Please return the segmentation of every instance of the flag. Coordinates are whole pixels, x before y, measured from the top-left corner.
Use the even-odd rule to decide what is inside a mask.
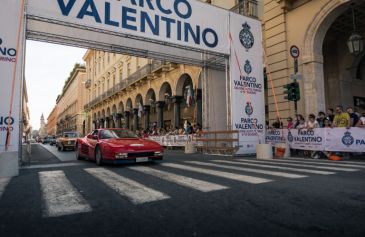
[[[141,103],[139,103],[138,113],[138,117],[141,117],[143,113],[143,108]]]
[[[193,103],[193,95],[194,97],[192,90],[190,86],[188,88],[186,100],[186,103],[188,107],[191,107]]]

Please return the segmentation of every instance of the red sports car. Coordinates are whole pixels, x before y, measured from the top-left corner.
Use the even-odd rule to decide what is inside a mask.
[[[83,138],[76,139],[76,158],[79,159],[83,158],[88,159],[95,160],[97,165],[101,165],[104,163],[110,163],[114,164],[123,163],[145,162],[159,160],[163,160],[163,147],[154,141],[138,138],[134,133],[129,130],[123,129],[97,129],[92,132]]]

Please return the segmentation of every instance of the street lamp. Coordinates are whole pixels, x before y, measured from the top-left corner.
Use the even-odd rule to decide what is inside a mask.
[[[363,51],[364,47],[364,41],[363,37],[359,34],[357,32],[355,21],[355,16],[354,7],[352,3],[351,7],[352,9],[353,23],[353,27],[354,29],[352,33],[347,42],[348,48],[349,46],[349,50],[352,55],[357,56]]]

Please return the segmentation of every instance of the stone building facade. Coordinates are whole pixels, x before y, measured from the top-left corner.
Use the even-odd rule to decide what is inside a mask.
[[[86,70],[84,65],[76,64],[69,77],[66,81],[61,94],[57,97],[57,134],[67,131],[76,131],[83,135],[85,134],[85,114],[83,108],[85,104],[85,94]]]
[[[85,55],[87,80],[85,85],[87,90],[87,102],[85,106],[86,118],[85,122],[87,131],[101,127],[123,127],[131,129],[145,129],[155,125],[159,127],[181,127],[185,121],[203,126],[202,89],[202,68],[194,66],[134,57],[92,50],[88,50]],[[259,13],[258,1],[251,0],[208,0],[207,2],[222,8],[231,9],[242,14],[257,18]]]
[[[281,117],[295,116],[293,103],[285,101],[283,85],[289,83],[294,64],[289,52],[290,46],[295,45],[300,48],[299,65],[299,72],[303,78],[300,82],[301,96],[298,108],[298,112],[305,115],[318,112],[337,105],[351,106],[360,111],[365,111],[365,53],[361,52],[358,56],[351,55],[348,46],[348,40],[353,30],[353,17],[351,7],[354,3],[355,22],[359,34],[365,37],[365,2],[361,0],[264,0],[263,11],[263,32],[267,65],[267,71],[271,72],[271,76],[278,101],[278,109]],[[269,111],[270,118],[273,119],[277,114],[273,92],[270,87],[268,91]]]
[[[59,106],[55,105],[48,117],[47,120],[47,134],[50,135],[56,135],[57,129],[57,117],[58,107]]]

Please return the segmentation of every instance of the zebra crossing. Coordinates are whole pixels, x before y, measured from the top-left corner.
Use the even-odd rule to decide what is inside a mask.
[[[233,182],[245,185],[258,185],[278,181],[277,178],[292,180],[308,178],[312,175],[334,175],[338,172],[357,172],[365,170],[365,166],[360,163],[332,163],[324,161],[312,161],[295,159],[275,160],[256,160],[239,158],[241,159],[220,159],[193,161],[165,162],[155,166],[141,165],[124,166],[120,169],[112,169],[105,167],[91,168],[79,166],[80,172],[88,178],[91,185],[97,182],[111,190],[117,195],[134,205],[139,205],[172,199],[173,195],[165,191],[159,190],[158,186],[151,187],[142,180],[161,179],[165,185],[174,185],[202,193],[219,192],[232,188],[228,183]],[[93,208],[88,199],[80,188],[80,184],[76,186],[72,183],[72,178],[67,176],[66,171],[58,170],[43,171],[39,170],[37,173],[39,180],[42,197],[42,216],[46,218],[92,212]],[[0,179],[0,199],[8,183],[11,179]],[[138,181],[134,178],[138,175]],[[52,167],[56,169],[60,167]]]

